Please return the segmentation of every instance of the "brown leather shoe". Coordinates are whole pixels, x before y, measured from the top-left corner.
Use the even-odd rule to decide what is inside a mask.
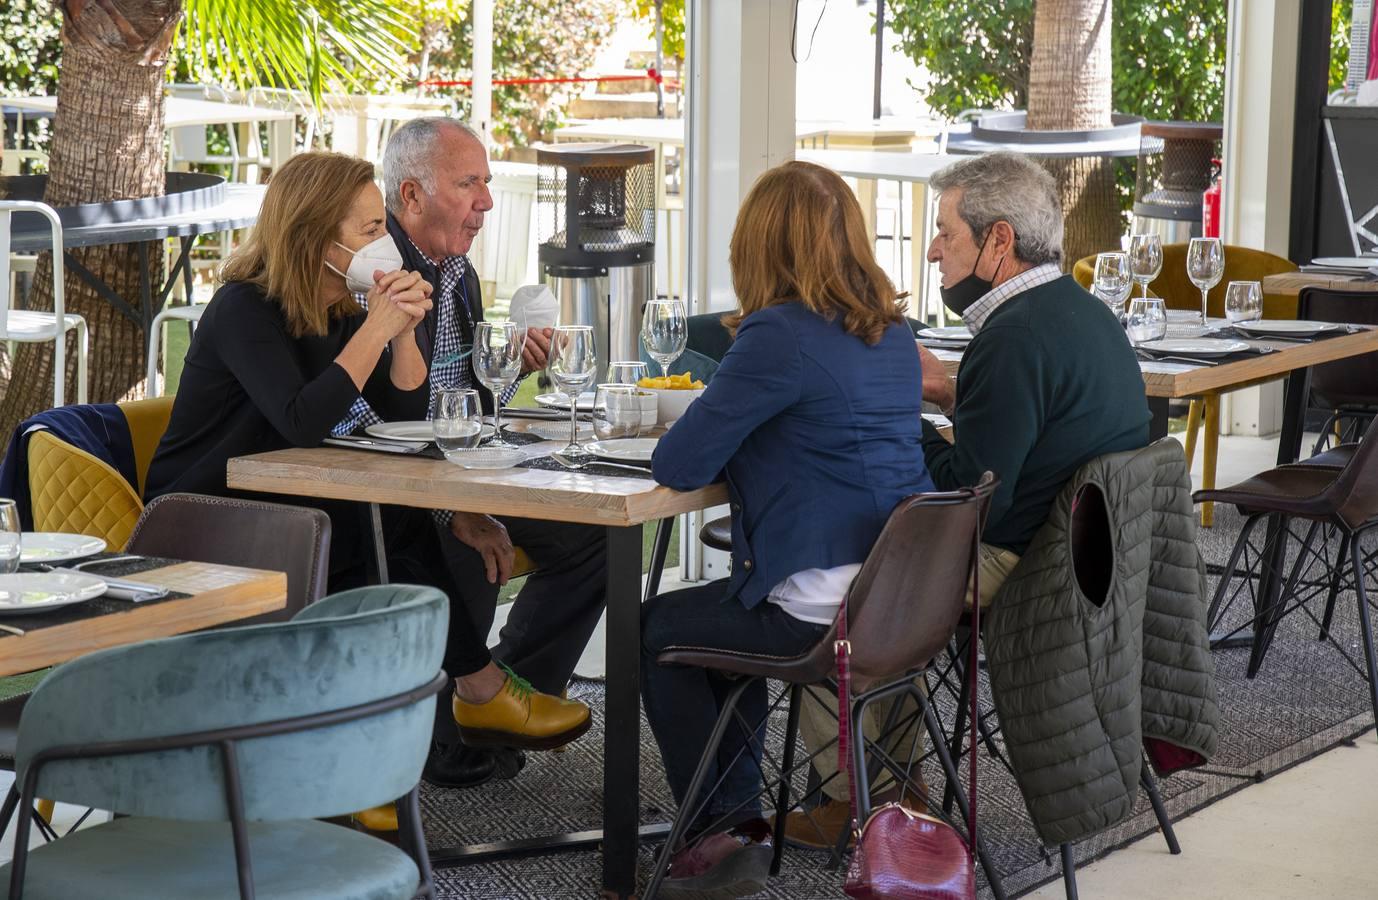
[[[470,747],[507,747],[532,750],[544,750],[566,744],[585,733],[591,725],[589,708],[583,703],[537,692],[530,683],[507,669],[507,678],[502,687],[492,699],[482,704],[472,704],[452,696],[452,712],[463,742]]]
[[[786,815],[785,840],[787,845],[816,850],[833,850],[842,832],[850,825],[850,803],[825,797],[820,805],[810,810],[796,810]],[[898,790],[891,789],[875,796],[872,802],[874,808],[898,800]],[[904,806],[914,812],[927,812],[926,804],[908,792],[904,801]],[[849,837],[847,847],[851,848],[855,839]]]

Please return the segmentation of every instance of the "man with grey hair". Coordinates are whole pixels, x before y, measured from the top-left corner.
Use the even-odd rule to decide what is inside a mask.
[[[940,267],[942,301],[961,317],[973,336],[962,356],[955,384],[936,355],[921,347],[924,399],[939,405],[953,420],[956,438],[950,444],[929,421],[923,422],[925,463],[938,491],[975,485],[986,470],[996,473],[1001,483],[991,501],[980,547],[980,601],[987,606],[1046,520],[1056,495],[1085,462],[1107,453],[1141,448],[1148,444],[1150,415],[1137,359],[1114,313],[1059,269],[1064,222],[1052,176],[1021,154],[999,152],[963,159],[935,173],[930,186],[940,194],[936,233],[926,259]],[[830,753],[815,758],[826,800],[814,811],[789,814],[785,835],[792,843],[825,848],[834,846],[848,820],[848,784],[845,773],[836,774]],[[837,736],[837,720],[826,704],[807,703],[801,713],[801,730],[811,751]],[[885,741],[898,758],[908,755],[913,729]],[[870,726],[883,722],[888,710],[878,708]]]
[[[450,595],[450,625],[444,665],[454,687],[440,696],[433,745],[422,776],[435,785],[461,787],[479,783],[496,774],[515,776],[522,758],[512,750],[556,748],[586,732],[590,722],[587,705],[561,696],[579,658],[600,617],[605,601],[606,542],[602,528],[463,512],[437,511],[430,523],[436,540],[411,558],[390,559],[401,580],[433,584]],[[454,118],[430,117],[408,121],[390,137],[383,159],[387,227],[408,271],[419,272],[434,287],[433,306],[416,330],[417,344],[427,362],[432,411],[439,387],[477,390],[486,414],[509,400],[516,386],[496,397],[475,378],[471,354],[476,326],[483,318],[480,283],[467,254],[493,204],[486,146],[470,127]],[[499,589],[513,574],[516,546],[537,566],[517,596],[495,648],[486,648]],[[551,330],[529,329],[524,343],[523,374],[545,367]],[[362,399],[333,431],[342,434],[382,421]],[[389,525],[418,529],[415,516],[388,516],[385,508],[384,532],[390,548],[396,535]]]

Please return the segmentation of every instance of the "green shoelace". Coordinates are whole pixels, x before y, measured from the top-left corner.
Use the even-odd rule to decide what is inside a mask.
[[[534,686],[528,681],[520,676],[505,664],[499,662],[497,666],[506,674],[508,681],[508,689],[520,700],[527,700],[534,692]]]

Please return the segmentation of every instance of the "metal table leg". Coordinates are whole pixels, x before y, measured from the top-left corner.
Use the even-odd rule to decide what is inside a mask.
[[[607,528],[607,674],[605,684],[603,889],[606,896],[629,898],[636,893],[639,807],[639,739],[640,735],[639,674],[642,526]]]

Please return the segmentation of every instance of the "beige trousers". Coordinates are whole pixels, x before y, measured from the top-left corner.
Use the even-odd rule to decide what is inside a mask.
[[[916,716],[916,705],[910,696],[900,695],[896,699],[878,702],[868,706],[863,727],[868,740],[878,741],[894,704],[904,704],[894,718],[899,727],[880,744],[897,762],[919,757],[924,751],[922,724]],[[822,690],[804,692],[800,718],[800,733],[810,754],[836,740],[838,734],[837,697]],[[982,544],[980,548],[980,601],[983,609],[989,606],[994,596],[1019,561],[1019,556],[1003,548]],[[848,802],[849,783],[846,773],[838,770],[835,746],[823,751],[813,759],[813,766],[824,783],[823,792],[830,799]],[[888,771],[883,771],[872,785],[872,793],[880,793],[894,786],[894,779]],[[920,690],[925,690],[923,678],[915,680]]]

